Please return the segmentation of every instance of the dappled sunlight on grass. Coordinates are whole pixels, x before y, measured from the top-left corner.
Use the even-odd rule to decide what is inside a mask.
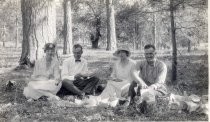
[[[160,112],[154,107],[149,109],[151,110],[149,114],[140,114],[137,110],[130,108],[122,110],[116,108],[106,107],[102,107],[100,106],[91,108],[79,107],[70,103],[71,101],[67,99],[63,98],[63,102],[57,103],[46,101],[40,100],[31,102],[27,102],[25,98],[22,93],[24,88],[29,80],[33,69],[27,69],[15,71],[10,69],[6,70],[0,73],[0,107],[6,105],[8,106],[0,111],[0,120],[7,121],[13,120],[22,121],[31,121],[35,120],[40,121],[113,121],[134,120],[138,121],[140,120],[144,121],[149,120],[176,120],[180,121],[189,120],[197,120],[204,121],[208,120],[207,116],[196,113],[180,113],[177,111],[172,111]],[[207,94],[208,90],[208,68],[206,64],[205,64],[209,58],[204,55],[192,55],[184,57],[178,57],[178,78],[177,82],[179,83],[183,82],[188,84],[188,88],[184,90],[189,94],[193,94],[202,95]],[[110,68],[112,59],[112,52],[100,51],[96,51],[93,53],[89,53],[89,55],[83,55],[88,61],[89,72],[100,70],[102,70],[100,77],[108,77],[110,72]],[[171,56],[166,55],[158,57],[162,60],[167,64],[168,70],[167,80],[170,84],[171,64]],[[5,83],[9,80],[13,80],[17,82],[16,86],[12,89],[8,91],[5,88]],[[144,58],[138,53],[135,54],[130,57],[136,60],[141,60]],[[169,91],[181,94],[183,93],[179,91],[173,87],[175,86],[169,85]]]

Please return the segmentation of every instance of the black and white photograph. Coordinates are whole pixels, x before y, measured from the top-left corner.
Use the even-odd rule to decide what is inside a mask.
[[[29,122],[33,121],[37,122],[54,121],[59,122],[104,121],[209,121],[209,100],[208,102],[209,90],[208,31],[208,0],[0,0],[0,122]]]

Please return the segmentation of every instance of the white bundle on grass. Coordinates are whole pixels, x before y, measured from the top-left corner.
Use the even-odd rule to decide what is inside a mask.
[[[179,109],[180,111],[184,109],[185,109],[190,112],[194,112],[203,113],[207,115],[208,115],[208,96],[206,95],[204,95],[201,97],[198,96],[193,94],[189,96],[184,96],[172,94],[171,93],[170,98],[169,105],[171,109]]]

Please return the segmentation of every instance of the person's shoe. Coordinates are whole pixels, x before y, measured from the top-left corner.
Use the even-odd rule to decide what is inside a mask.
[[[33,102],[35,100],[31,98],[26,101],[28,102]]]
[[[48,99],[48,97],[46,96],[42,96],[37,100],[42,101],[47,101]]]
[[[144,101],[142,102],[136,106],[137,111],[138,111],[143,114],[146,114],[147,112],[147,103],[148,102]]]
[[[82,100],[88,98],[87,94],[86,96],[85,93],[81,93],[83,94],[77,96],[78,99]]]
[[[124,104],[123,105],[124,108],[128,108],[130,105],[130,100],[126,100]]]
[[[130,105],[130,99],[125,99],[123,100],[119,100],[119,105],[124,108],[128,108]]]
[[[61,99],[57,96],[51,96],[46,99],[49,101],[59,101]]]

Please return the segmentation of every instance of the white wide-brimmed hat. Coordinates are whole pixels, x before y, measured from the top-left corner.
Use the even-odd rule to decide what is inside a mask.
[[[129,57],[131,53],[130,54],[130,50],[128,46],[124,45],[125,46],[120,46],[113,54],[114,56],[118,56],[120,50],[121,52],[122,50],[127,52]]]

